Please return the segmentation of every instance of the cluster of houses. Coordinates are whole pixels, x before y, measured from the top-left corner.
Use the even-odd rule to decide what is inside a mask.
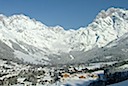
[[[17,84],[19,84],[23,86],[36,86],[43,85],[47,86],[51,84],[53,84],[59,82],[64,82],[72,79],[73,80],[85,80],[89,78],[93,79],[94,80],[98,81],[98,83],[104,84],[103,86],[107,83],[107,84],[116,83],[111,81],[113,80],[117,80],[115,81],[118,82],[125,79],[128,79],[128,71],[126,68],[125,71],[120,70],[120,71],[116,69],[117,70],[108,69],[104,70],[102,69],[108,67],[105,65],[101,65],[98,69],[95,65],[95,67],[90,67],[89,69],[86,64],[72,65],[54,66],[49,66],[41,67],[19,64],[14,64],[14,62],[12,66],[12,63],[5,63],[2,65],[0,65],[0,86],[9,86]],[[98,86],[97,82],[94,82],[89,85],[91,86]],[[94,72],[99,70],[100,70],[104,71],[101,73],[103,74]],[[102,81],[106,83],[105,84],[103,83],[102,82]],[[120,77],[119,79],[116,77]],[[115,77],[117,78],[114,78]]]
[[[11,66],[10,67],[11,63],[5,63],[4,65],[0,66],[1,71],[0,72],[0,86],[8,86],[16,84],[22,84],[24,86],[38,86],[39,84],[44,85],[52,84],[57,82],[60,81],[58,82],[63,82],[69,79],[85,79],[89,77],[91,77],[95,79],[99,78],[97,74],[86,73],[88,72],[88,68],[87,70],[86,65],[84,66],[85,65],[73,66],[64,66],[66,65],[59,67],[55,66],[49,67],[45,66],[47,67],[37,67],[25,65],[18,64],[16,65]]]

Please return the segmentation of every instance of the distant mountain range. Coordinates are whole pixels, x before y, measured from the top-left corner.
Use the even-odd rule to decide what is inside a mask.
[[[30,19],[30,18],[22,14],[20,15],[15,15],[8,17],[4,15],[0,14],[0,59],[10,60],[20,62],[26,62],[36,64],[57,64],[78,63],[85,62],[92,61],[90,62],[101,61],[113,61],[126,59],[128,55],[127,56],[128,48],[128,10],[117,8],[110,8],[107,10],[102,10],[96,17],[91,24],[90,24],[86,27],[82,27],[77,30],[64,30],[63,27],[57,26],[53,27],[49,27],[34,19]]]

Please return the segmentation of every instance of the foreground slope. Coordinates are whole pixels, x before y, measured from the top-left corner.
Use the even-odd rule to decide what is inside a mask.
[[[127,86],[128,82],[128,80],[124,81],[122,81],[122,82],[110,85],[108,86]]]

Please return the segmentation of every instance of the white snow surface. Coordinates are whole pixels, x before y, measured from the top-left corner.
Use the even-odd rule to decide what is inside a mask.
[[[17,58],[21,59],[21,58],[26,61],[33,63],[40,63],[47,64],[46,60],[47,61],[51,61],[50,60],[47,56],[51,54],[55,54],[58,55],[63,52],[65,53],[69,53],[71,51],[85,51],[85,52],[92,49],[96,47],[102,47],[106,45],[110,42],[116,39],[117,39],[123,35],[128,32],[128,10],[116,8],[110,8],[107,10],[102,10],[96,17],[93,22],[86,27],[79,28],[78,30],[71,30],[73,29],[68,30],[64,30],[63,27],[57,26],[53,27],[49,27],[34,19],[32,19],[22,14],[18,15],[15,15],[8,17],[2,14],[0,14],[0,40],[6,44],[15,51],[14,53]],[[18,45],[22,50],[23,51],[14,48],[12,42]],[[70,56],[71,59],[73,59],[76,57]]]

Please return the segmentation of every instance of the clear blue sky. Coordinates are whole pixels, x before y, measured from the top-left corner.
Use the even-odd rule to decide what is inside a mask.
[[[4,14],[7,16],[8,16],[19,13],[17,14],[20,14],[21,13],[36,19],[49,26],[61,25],[62,26],[66,29],[72,28],[76,29],[82,26],[86,26],[93,21],[93,20],[96,16],[100,10],[109,8],[110,7],[119,7],[128,9],[128,0],[0,0],[0,13]]]

